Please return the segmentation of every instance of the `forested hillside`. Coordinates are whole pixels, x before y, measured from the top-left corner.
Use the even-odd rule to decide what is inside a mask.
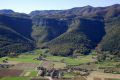
[[[119,55],[120,57],[120,34],[119,36],[120,32],[120,16],[118,17],[107,20],[105,25],[106,25],[105,29],[106,27],[106,34],[103,38],[103,39],[99,45],[98,47],[100,48],[97,48],[101,50],[99,51],[110,51],[108,52],[112,54]]]
[[[18,52],[18,53],[32,50],[36,48],[48,48],[50,49],[50,53],[56,55],[68,56],[84,54],[89,54],[91,50],[95,49],[99,51],[106,52],[107,50],[110,54],[119,55],[120,55],[120,47],[119,42],[120,44],[120,38],[119,34],[120,30],[120,7],[119,3],[114,5],[105,7],[91,7],[93,6],[78,7],[66,10],[48,10],[38,11],[40,10],[32,11],[30,14],[18,13],[11,10],[0,10],[0,51],[1,55],[5,54],[5,55],[11,52]]]
[[[70,25],[67,27],[69,27],[67,31],[60,36],[52,40],[48,43],[48,45],[50,48],[51,49],[51,53],[57,55],[73,55],[77,53],[78,54],[89,54],[90,50],[95,48],[100,41],[104,35],[105,33],[104,29],[104,25],[102,21],[87,19],[75,19],[73,20],[72,20]]]
[[[0,54],[1,52],[0,56],[2,56],[6,55],[10,53],[18,53],[26,51],[29,51],[33,49],[34,48],[34,44],[32,43],[34,43],[31,37],[32,28],[31,30],[32,25],[32,21],[28,19],[17,18],[15,17],[11,17],[3,15],[0,15]]]

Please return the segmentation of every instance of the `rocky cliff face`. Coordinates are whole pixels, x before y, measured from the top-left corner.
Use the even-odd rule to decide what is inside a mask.
[[[67,25],[65,20],[56,19],[44,18],[33,18],[33,25],[34,23],[33,28],[32,36],[35,40],[36,41],[38,42],[36,43],[40,45],[38,46],[43,46],[40,44],[47,42],[48,42],[55,38],[59,36],[65,32],[66,32],[67,28]]]

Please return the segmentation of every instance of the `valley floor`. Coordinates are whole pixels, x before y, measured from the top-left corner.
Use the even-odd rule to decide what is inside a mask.
[[[0,58],[0,80],[38,80],[39,77],[39,80],[120,80],[120,74],[106,73],[102,72],[98,70],[98,67],[114,67],[114,65],[119,64],[120,64],[120,62],[108,61],[103,62],[95,64],[94,63],[96,55],[94,54],[86,56],[80,56],[75,58],[69,57],[55,56],[49,55],[40,60],[37,60],[38,57],[40,57],[40,55],[45,53],[47,51],[45,50],[35,50],[32,52],[23,53],[17,57],[12,58],[10,57],[6,57]],[[53,67],[58,70],[58,69],[60,70],[65,69],[64,73],[65,74],[61,77],[65,79],[53,79],[49,76],[43,77],[39,76],[39,71],[36,69],[40,66],[45,66],[46,68],[50,68],[49,65],[54,65]],[[91,71],[89,75],[87,73],[87,77],[85,76],[81,76],[81,74],[78,75],[79,71],[80,72],[82,71],[76,70],[74,69],[79,67],[85,69],[95,69],[95,71]],[[80,76],[80,78],[75,79],[73,78],[77,76]],[[67,68],[74,68],[73,70],[69,71],[70,69]],[[4,60],[7,60],[7,63],[4,62]],[[67,69],[69,70],[66,70]]]

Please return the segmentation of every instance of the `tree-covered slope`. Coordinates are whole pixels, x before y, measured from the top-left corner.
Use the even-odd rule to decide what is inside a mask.
[[[20,18],[16,18],[2,15],[0,15],[0,56],[3,56],[8,54],[12,52],[18,53],[31,50],[35,47],[34,46],[31,36],[31,31],[32,29],[31,30],[32,25],[31,27],[31,22],[28,21],[30,20]]]
[[[80,54],[87,54],[91,51],[90,50],[95,48],[95,47],[100,41],[104,35],[105,34],[104,27],[104,23],[101,21],[90,19],[73,19],[71,22],[70,20],[71,24],[67,26],[69,27],[68,30],[66,32],[56,38],[52,40],[47,44],[50,49],[52,54],[57,55],[63,55],[65,56],[72,55],[76,54],[76,52]]]
[[[100,47],[98,49],[102,51],[109,51],[111,54],[120,55],[120,15],[119,17],[113,18],[110,19],[106,21],[106,34],[103,38],[103,39],[99,45],[98,47]]]

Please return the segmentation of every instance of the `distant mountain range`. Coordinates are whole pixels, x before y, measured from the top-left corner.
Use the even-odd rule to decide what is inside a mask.
[[[7,55],[12,52],[19,53],[32,50],[36,48],[49,48],[51,54],[55,55],[70,56],[76,54],[89,54],[91,50],[95,49],[99,51],[109,51],[109,53],[120,56],[120,8],[120,4],[115,4],[115,5],[104,7],[93,7],[91,6],[79,7],[66,10],[50,10],[38,11],[40,10],[33,11],[29,14],[27,14],[15,12],[11,10],[0,10],[0,56],[4,56]]]

